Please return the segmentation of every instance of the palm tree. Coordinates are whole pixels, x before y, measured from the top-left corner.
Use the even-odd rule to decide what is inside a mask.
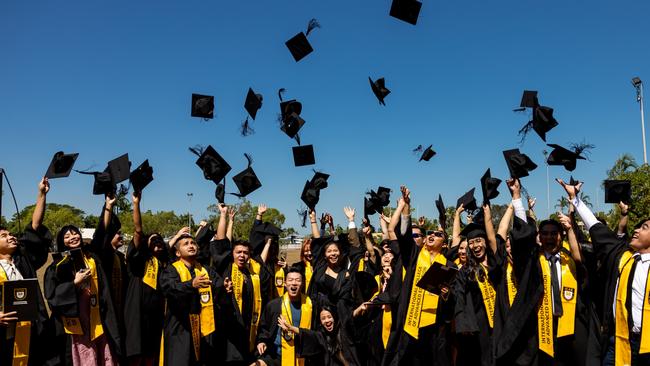
[[[638,165],[634,157],[627,153],[621,156],[614,164],[612,168],[607,171],[608,179],[615,179],[621,176],[622,174],[627,173],[638,168]]]

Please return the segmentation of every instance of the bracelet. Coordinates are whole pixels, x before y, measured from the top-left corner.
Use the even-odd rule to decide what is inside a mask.
[[[318,222],[314,221],[309,221],[313,224],[316,224]]]
[[[627,211],[626,213],[621,213],[622,218],[623,217],[626,217],[628,215]]]
[[[110,212],[112,212],[112,209],[109,209],[105,207],[104,210]]]

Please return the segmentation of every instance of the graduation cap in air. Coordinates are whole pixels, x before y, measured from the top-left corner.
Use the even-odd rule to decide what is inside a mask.
[[[539,106],[538,97],[537,98],[538,91],[536,91],[524,90],[520,104],[520,107],[522,111],[526,108],[534,108]]]
[[[367,272],[363,271],[359,271],[354,273],[354,290],[356,294],[355,299],[357,303],[367,302],[371,300],[373,296],[377,293],[379,289],[378,284],[374,276]]]
[[[422,4],[420,1],[412,0],[393,0],[390,10],[389,15],[403,21],[416,26],[417,21],[421,8]]]
[[[470,212],[474,211],[478,208],[474,194],[475,189],[473,188],[467,192],[457,200],[456,208],[457,207],[458,207],[462,204],[465,210],[465,211]]]
[[[433,294],[440,295],[442,287],[450,287],[458,271],[458,269],[453,266],[444,265],[438,262],[434,262],[422,276],[416,285],[421,288]]]
[[[483,198],[483,203],[489,203],[489,200],[496,198],[499,194],[497,189],[501,182],[501,179],[491,177],[491,173],[489,167],[481,179],[481,183]]]
[[[379,186],[377,191],[371,190],[366,193],[371,197],[364,197],[364,217],[377,213],[382,213],[385,206],[389,205],[390,201],[390,189],[385,187]]]
[[[214,106],[214,96],[205,95],[199,94],[192,94],[191,103],[191,117],[199,117],[207,120],[213,118]]]
[[[279,119],[281,130],[291,138],[295,138],[299,145],[300,143],[300,138],[298,134],[299,131],[305,123],[305,120],[300,115],[302,111],[302,104],[298,101],[294,99],[285,101],[283,99],[284,87],[278,90],[278,95],[281,102],[280,105],[280,114]]]
[[[573,171],[576,167],[577,159],[586,160],[586,158],[580,154],[587,150],[593,148],[593,145],[585,144],[576,144],[572,145],[572,150],[567,149],[559,145],[555,144],[547,144],[547,146],[554,148],[548,156],[547,161],[547,165],[559,165],[563,166],[568,171]]]
[[[607,180],[604,182],[605,190],[605,203],[613,203],[618,204],[619,202],[630,203],[631,201],[631,196],[632,192],[631,187],[631,180]]]
[[[298,62],[312,52],[313,52],[313,49],[307,38],[308,35],[316,28],[320,28],[320,25],[316,19],[311,19],[308,24],[307,31],[298,33],[293,37],[287,41],[285,43],[291,54],[296,62]]]
[[[374,82],[369,76],[369,80],[372,91],[378,100],[380,104],[385,106],[384,98],[389,94],[390,94],[390,90],[385,87],[385,80],[383,77],[378,79]]]
[[[502,151],[511,176],[513,178],[520,178],[528,176],[530,171],[532,171],[538,167],[527,155],[523,154],[517,149]]]
[[[558,125],[557,121],[553,116],[553,108],[542,106],[539,103],[537,95],[537,91],[524,90],[520,104],[520,108],[514,111],[523,111],[527,108],[532,108],[532,119],[518,131],[521,136],[522,143],[524,141],[528,133],[532,129],[537,133],[544,142],[546,142],[546,133]]]
[[[108,162],[108,168],[115,184],[120,183],[130,178],[130,168],[131,164],[128,157],[128,154],[124,154]]]
[[[422,145],[418,145],[413,151],[415,153],[421,153],[419,160],[420,161],[425,160],[423,161],[428,161],[433,157],[437,154],[436,153],[432,148],[432,145],[429,145],[425,150]]]
[[[301,197],[302,201],[306,204],[309,209],[313,210],[319,201],[320,195],[320,190],[327,188],[328,185],[327,180],[329,177],[329,175],[324,173],[319,172],[315,172],[315,173],[311,180],[306,182],[302,192]]]
[[[251,119],[255,120],[257,112],[262,106],[263,97],[261,94],[257,94],[250,88],[249,88],[245,102],[244,107]],[[250,126],[248,116],[241,125],[241,136],[247,136],[254,133],[254,130]]]
[[[225,203],[225,178],[224,181],[218,184],[215,190],[215,198],[217,199],[218,203]]]
[[[115,193],[117,189],[117,184],[129,178],[130,176],[130,166],[131,164],[128,158],[128,154],[125,154],[115,159],[109,161],[108,165],[103,172],[96,171],[92,172],[74,170],[82,174],[90,175],[94,175],[93,192],[94,195],[106,195]]]
[[[234,193],[232,194],[238,197],[244,197],[261,187],[262,185],[251,166],[252,164],[252,158],[247,154],[243,154],[247,160],[248,164],[246,169],[236,175],[232,178],[236,185],[239,191],[239,194]]]
[[[70,154],[66,154],[61,151],[55,153],[47,170],[44,176],[49,179],[68,177],[72,169],[79,154],[77,153]]]
[[[446,215],[446,211],[443,200],[440,194],[437,200],[435,201],[435,205],[437,209],[439,215],[438,217],[439,225],[444,229],[442,230],[446,230],[446,221],[447,223]]]
[[[153,175],[153,169],[150,165],[147,159],[131,173],[129,178],[135,192],[141,192],[148,184],[154,180]]]
[[[315,164],[315,158],[314,154],[313,145],[303,145],[301,146],[296,146],[292,147],[293,158],[294,160],[294,165],[297,167],[302,166],[311,165]]]
[[[210,180],[217,184],[231,171],[231,167],[217,152],[210,144],[208,147],[204,148],[200,146],[194,147],[190,147],[189,150],[197,156],[196,165],[200,167],[203,172],[205,179]]]

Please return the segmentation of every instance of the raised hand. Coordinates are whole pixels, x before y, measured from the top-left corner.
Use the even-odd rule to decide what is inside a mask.
[[[618,205],[620,210],[621,215],[625,216],[626,215],[628,214],[629,206],[625,203],[621,201]]]
[[[39,194],[45,195],[49,192],[50,186],[49,181],[47,177],[43,177],[40,182],[39,181],[38,188]]]
[[[568,231],[569,230],[572,228],[572,221],[570,217],[566,215],[565,215],[561,212],[557,212],[559,222],[563,227],[564,229]]]
[[[520,182],[518,178],[511,178],[506,181],[506,183],[511,193],[511,195],[513,199],[517,199],[521,198],[521,186]]]
[[[227,206],[223,203],[219,203],[218,206],[219,211],[222,216],[223,216],[227,215],[228,210],[228,206]]]
[[[384,212],[380,213],[380,219],[386,223],[389,223],[390,221],[390,217],[383,214],[383,213]]]
[[[234,207],[229,207],[228,210],[228,215],[230,220],[233,221],[236,214],[236,209],[235,211]]]
[[[402,192],[402,197],[404,200],[405,204],[410,204],[410,193],[409,189],[405,186],[401,186],[400,188],[401,194]]]
[[[418,218],[418,227],[419,225],[422,229],[424,227],[426,222],[425,220],[426,220],[424,216],[422,216]]]
[[[583,182],[580,182],[574,186],[567,183],[562,180],[563,179],[556,178],[556,180],[564,189],[567,193],[569,197],[570,200],[574,199],[577,195],[581,189]]]
[[[141,192],[135,192],[135,190],[132,194],[132,199],[133,205],[138,205],[140,204],[141,196]]]
[[[355,213],[355,209],[350,207],[344,207],[343,210],[345,215],[349,221],[354,221]]]
[[[455,215],[458,216],[463,212],[464,212],[464,206],[465,205],[461,204],[456,208]]]
[[[107,194],[105,197],[106,208],[110,210],[114,205],[117,200],[117,198],[115,194]]]
[[[317,219],[315,210],[309,210],[309,218],[311,223],[316,223],[316,219]]]
[[[257,214],[261,216],[267,211],[267,206],[264,204],[260,204],[257,209]]]

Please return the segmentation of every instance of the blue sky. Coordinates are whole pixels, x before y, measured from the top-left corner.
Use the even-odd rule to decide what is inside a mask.
[[[518,147],[541,166],[522,182],[537,199],[539,216],[546,216],[546,173],[542,154],[545,144],[533,133],[520,147],[517,130],[527,121],[527,115],[513,113],[524,89],[539,90],[540,103],[553,107],[560,125],[547,135],[548,142],[564,145],[585,140],[596,145],[588,162],[579,161],[574,177],[587,181],[585,191],[606,210],[599,187],[606,171],[622,153],[630,153],[639,161],[643,160],[638,106],[630,78],[650,79],[649,1],[424,1],[417,27],[387,16],[391,1],[160,1],[9,1],[0,3],[0,118],[3,128],[0,161],[12,181],[20,208],[34,202],[36,185],[55,151],[80,152],[77,169],[103,169],[107,161],[127,151],[134,166],[149,158],[156,180],[145,190],[144,209],[188,211],[187,192],[192,192],[191,212],[198,218],[207,216],[206,206],[214,202],[214,184],[204,180],[187,147],[212,144],[234,168],[228,179],[228,192],[236,189],[230,178],[245,167],[244,151],[251,154],[263,187],[248,197],[254,203],[263,202],[286,213],[286,226],[298,227],[301,188],[312,175],[311,167],[294,168],[291,155],[292,141],[277,128],[278,88],[287,88],[286,97],[300,99],[306,124],[301,132],[302,144],[314,144],[318,170],[331,174],[330,187],[322,192],[318,212],[331,211],[342,224],[344,204],[361,210],[364,192],[380,185],[391,187],[396,199],[399,185],[408,183],[419,215],[435,216],[434,200],[440,192],[448,205],[473,186],[480,192],[479,180],[486,168],[504,180],[508,173],[500,151]],[[69,203],[91,213],[98,213],[102,198],[91,195],[92,178],[74,173],[70,178],[53,181],[49,202]],[[308,37],[316,51],[295,64],[283,42],[305,29],[310,18],[317,18],[323,26]],[[240,137],[237,130],[245,115],[243,104],[248,87],[264,95],[264,104],[254,125],[256,135]],[[216,118],[208,122],[189,117],[190,96],[193,92],[215,95]],[[369,88],[367,77],[384,77],[391,92],[384,106],[380,106]],[[420,144],[432,144],[438,155],[426,164],[409,151]],[[550,177],[569,177],[562,167],[550,167]],[[561,192],[559,186],[551,185],[551,211]],[[8,193],[4,193],[3,215],[13,212]],[[496,204],[509,200],[506,186],[502,184]]]

